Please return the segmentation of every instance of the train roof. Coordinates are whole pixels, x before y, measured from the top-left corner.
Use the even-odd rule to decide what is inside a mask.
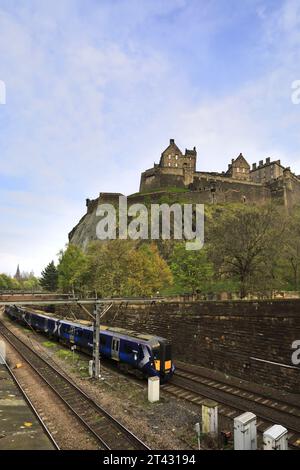
[[[159,336],[144,333],[140,333],[136,331],[124,328],[105,325],[101,324],[100,327],[100,331],[104,331],[111,335],[118,334],[119,336],[128,337],[144,342],[151,342],[153,346],[160,341],[166,339]],[[43,311],[38,310],[34,309],[26,308],[26,311],[30,311],[32,313],[44,316],[44,317],[63,322],[68,325],[76,327],[81,326],[92,331],[93,329],[92,322],[87,320],[81,320],[79,319],[75,321],[74,320],[64,319],[52,316],[51,314],[47,314]]]
[[[164,339],[157,336],[148,334],[140,333],[132,330],[128,330],[124,328],[114,327],[102,324],[100,327],[100,332],[105,332],[112,336],[116,334],[123,337],[134,339],[144,342],[158,343],[158,341]],[[92,323],[87,321],[81,321],[76,322],[64,319],[58,320],[65,324],[76,327],[81,326],[91,331],[93,330]]]
[[[29,312],[33,314],[41,315],[46,318],[49,319],[55,320],[57,318],[55,318],[50,314],[46,314],[44,311],[38,310],[27,308],[26,309],[22,307],[21,309],[25,311],[25,312]]]
[[[146,342],[155,340],[156,341],[163,340],[164,338],[153,335],[142,333],[137,332],[132,330],[129,330],[124,328],[107,326],[105,325],[101,325],[99,330],[104,330],[112,334],[116,333],[123,336],[129,336],[132,338],[138,339]]]

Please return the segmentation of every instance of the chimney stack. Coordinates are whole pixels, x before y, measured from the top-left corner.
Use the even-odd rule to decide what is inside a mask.
[[[253,163],[252,166],[252,170],[256,170],[256,163]]]
[[[266,164],[270,164],[270,157],[267,157],[266,160]]]
[[[170,145],[174,144],[175,142],[175,140],[174,139],[170,139]]]
[[[263,166],[263,160],[260,160],[259,163],[259,167]]]

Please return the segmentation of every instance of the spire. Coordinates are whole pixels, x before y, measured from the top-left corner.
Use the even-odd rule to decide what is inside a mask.
[[[21,275],[20,271],[19,264],[18,264],[16,272],[14,277],[16,280],[20,280],[21,279]]]

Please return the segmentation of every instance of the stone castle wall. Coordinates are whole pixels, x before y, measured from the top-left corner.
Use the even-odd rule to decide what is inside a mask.
[[[141,175],[140,192],[144,192],[151,191],[159,189],[164,189],[172,187],[185,188],[183,173],[183,169],[171,169],[174,171],[170,172],[167,168],[159,169],[155,168],[155,169],[148,170]]]
[[[190,198],[196,203],[222,203],[251,202],[257,204],[264,204],[273,201],[290,209],[296,205],[300,204],[300,180],[292,174],[287,177],[282,177],[267,184],[257,183],[250,181],[239,181],[235,179],[224,176],[214,175],[207,173],[195,172],[192,179],[193,183],[186,185],[185,180],[182,170],[178,170],[178,174],[168,172],[168,169],[154,169],[151,173],[150,169],[141,176],[140,192],[143,193],[161,191],[168,191],[168,188],[174,188],[185,189],[196,194]]]

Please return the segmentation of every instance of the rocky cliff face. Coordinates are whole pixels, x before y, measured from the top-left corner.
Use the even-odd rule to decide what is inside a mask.
[[[144,204],[149,208],[151,204],[166,204],[171,205],[175,203],[184,204],[205,204],[205,212],[211,210],[213,211],[225,205],[246,203],[252,205],[262,205],[270,202],[271,200],[284,209],[288,209],[300,203],[300,180],[294,176],[284,180],[284,185],[281,179],[276,180],[269,187],[262,185],[252,184],[236,181],[227,181],[226,185],[222,182],[207,180],[204,183],[199,180],[199,184],[191,189],[187,189],[175,187],[173,188],[168,187],[164,190],[157,190],[145,193],[137,193],[127,197],[128,206],[138,203]],[[87,207],[87,212],[69,234],[69,242],[85,249],[88,243],[97,239],[96,233],[96,229],[99,218],[96,214],[97,210],[99,204],[112,204],[118,211],[119,198],[123,194],[117,193],[100,193],[99,197],[93,200],[87,199],[86,203]]]
[[[96,240],[96,210],[89,212],[84,215],[76,226],[72,230],[69,234],[69,242],[74,244],[84,249],[90,241]]]
[[[97,240],[96,231],[96,227],[99,219],[96,215],[97,208],[100,203],[111,203],[116,207],[118,203],[119,197],[122,194],[112,193],[100,193],[99,197],[94,200],[86,200],[87,211],[85,215],[81,218],[77,225],[72,229],[68,236],[69,242],[74,244],[84,249],[86,248],[88,244],[92,241]]]

